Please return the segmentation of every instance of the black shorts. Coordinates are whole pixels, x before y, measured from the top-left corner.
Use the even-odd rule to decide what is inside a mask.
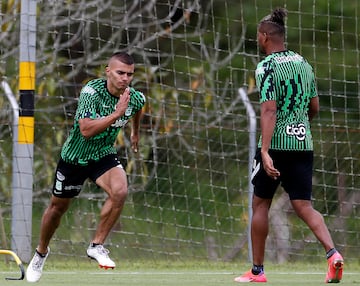
[[[114,167],[118,167],[123,168],[116,154],[111,154],[104,157],[97,161],[91,161],[88,165],[84,166],[68,163],[61,159],[59,160],[55,174],[54,184],[52,192],[54,196],[64,198],[73,198],[79,194],[86,179],[88,178],[95,182],[97,178],[104,174],[107,171]]]
[[[252,182],[254,186],[254,194],[261,198],[268,199],[272,199],[280,183],[289,196],[290,200],[311,200],[312,190],[313,157],[313,151],[287,151],[269,150],[269,154],[273,160],[274,166],[280,173],[280,177],[275,180],[269,177],[263,168],[260,149],[258,149],[255,156],[254,161],[252,177]]]

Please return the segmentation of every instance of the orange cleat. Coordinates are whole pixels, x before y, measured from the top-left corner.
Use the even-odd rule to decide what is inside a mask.
[[[264,272],[259,273],[261,274],[255,275],[253,274],[251,270],[240,276],[235,278],[234,281],[237,282],[243,283],[250,282],[267,282],[267,279]]]
[[[326,276],[325,283],[339,283],[342,278],[343,268],[344,262],[343,258],[340,253],[336,252],[328,259],[328,270]]]

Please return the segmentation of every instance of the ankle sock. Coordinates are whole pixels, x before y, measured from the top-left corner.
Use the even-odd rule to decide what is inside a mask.
[[[253,264],[252,270],[251,270],[254,275],[257,275],[261,273],[262,272],[264,272],[264,266],[262,265],[257,265]]]
[[[96,246],[101,244],[97,243],[93,243],[92,241],[91,246],[92,247],[96,247]]]
[[[40,253],[36,248],[36,252],[40,257],[45,258],[47,254],[48,253],[42,254],[44,253]]]
[[[330,249],[326,254],[326,258],[329,259],[332,255],[336,253],[338,251],[334,248]]]

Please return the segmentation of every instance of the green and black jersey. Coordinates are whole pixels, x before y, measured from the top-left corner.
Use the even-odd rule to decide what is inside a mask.
[[[104,131],[92,137],[87,139],[81,134],[79,126],[79,119],[84,118],[100,119],[113,113],[118,102],[119,98],[110,94],[107,88],[105,79],[96,79],[88,82],[81,90],[78,105],[75,116],[74,124],[67,139],[62,147],[61,158],[66,162],[81,165],[87,165],[89,161],[96,161],[109,154],[116,154],[114,143],[121,128],[144,106],[146,99],[142,93],[131,88],[130,93],[130,100],[124,115]]]
[[[276,101],[277,107],[277,121],[271,142],[270,149],[281,150],[302,151],[313,150],[313,145],[308,114],[310,99],[317,96],[316,84],[314,73],[310,64],[300,55],[292,51],[283,51],[270,54],[262,61],[258,65],[256,71],[256,81],[257,87],[260,93],[260,103],[271,100]],[[261,147],[261,137],[258,146]]]

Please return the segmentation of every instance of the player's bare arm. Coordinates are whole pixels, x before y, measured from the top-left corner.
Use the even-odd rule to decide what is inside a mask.
[[[134,116],[132,119],[131,138],[130,137],[131,143],[131,147],[134,152],[137,153],[138,151],[139,133],[140,121],[142,114],[142,110],[139,110]]]
[[[277,110],[276,105],[276,101],[271,100],[261,103],[261,117],[260,121],[262,133],[262,141],[261,154],[264,168],[267,174],[272,178],[276,179],[280,174],[278,170],[273,166],[273,162],[268,152],[270,147],[271,140],[274,130],[276,122],[276,112]]]
[[[105,117],[98,119],[83,118],[79,120],[80,130],[81,134],[87,139],[98,134],[102,132],[122,116],[123,116],[127,108],[130,97],[130,90],[128,87],[124,92],[119,98],[119,100],[113,113]]]
[[[319,100],[318,96],[311,98],[309,105],[309,108],[308,115],[310,122],[318,113],[320,108],[319,105]]]

